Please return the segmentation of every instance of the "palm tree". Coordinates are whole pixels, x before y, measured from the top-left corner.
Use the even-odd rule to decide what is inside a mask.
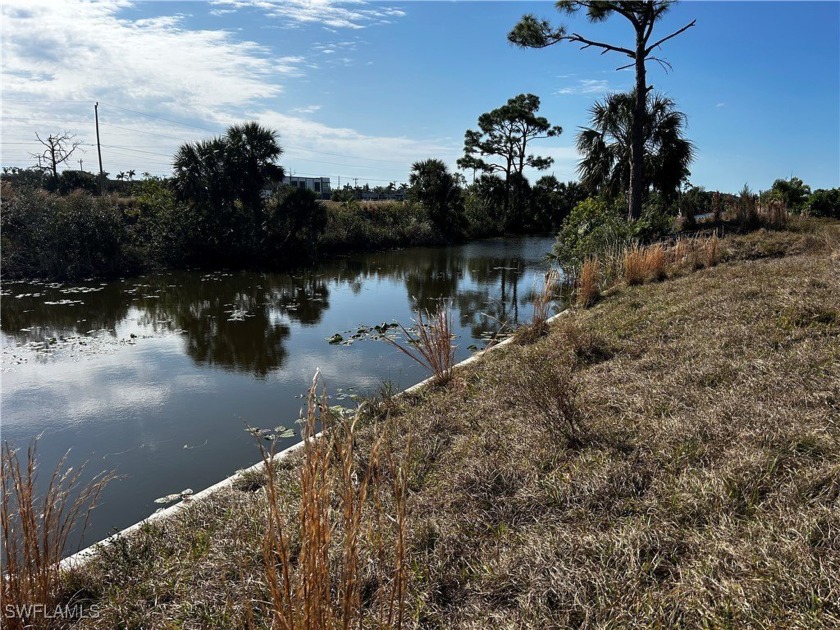
[[[173,165],[176,190],[184,201],[204,202],[216,207],[223,207],[238,201],[254,212],[260,205],[260,193],[268,181],[282,179],[284,169],[275,163],[282,153],[276,131],[263,127],[255,122],[248,122],[229,127],[224,136],[182,145],[174,156]]]
[[[228,175],[225,165],[227,149],[225,142],[221,137],[192,143],[186,143],[179,148],[173,159],[174,186],[178,195],[182,200],[195,204],[207,203],[216,207],[225,206],[235,198],[232,183],[228,181]]]
[[[237,256],[247,255],[262,238],[265,210],[261,194],[269,181],[283,178],[283,169],[275,162],[282,153],[276,132],[261,126],[256,121],[231,126],[223,136],[182,145],[173,158],[174,184],[178,197],[190,207],[191,236],[202,260],[218,260],[221,255],[235,261]]]
[[[285,171],[276,163],[283,151],[279,144],[277,132],[262,126],[255,122],[248,122],[231,126],[224,135],[227,145],[227,166],[228,174],[238,186],[237,196],[248,209],[260,206],[261,192],[268,182],[281,180]]]
[[[428,159],[413,163],[409,179],[411,197],[426,207],[431,220],[441,231],[446,237],[457,238],[460,227],[462,209],[461,190],[452,174],[444,162],[438,159]]]
[[[611,196],[629,193],[632,168],[632,127],[635,93],[617,93],[608,95],[603,101],[597,101],[590,110],[592,127],[581,129],[577,136],[577,147],[583,157],[577,168],[583,185],[591,190],[605,193]],[[675,109],[675,101],[660,94],[649,94],[646,99],[646,110],[644,130],[644,191],[656,190],[668,201],[675,198],[683,181],[691,174],[688,168],[694,157],[694,145],[683,136],[687,116]]]

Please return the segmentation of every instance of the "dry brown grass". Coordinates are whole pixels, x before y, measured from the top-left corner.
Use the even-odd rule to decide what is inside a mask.
[[[787,226],[789,218],[789,214],[783,201],[773,199],[769,201],[767,205],[763,210],[761,218],[762,223],[768,227],[772,227],[776,229],[782,229]]]
[[[836,508],[840,484],[840,310],[835,297],[839,268],[822,254],[780,258],[720,267],[609,295],[594,311],[576,311],[537,344],[493,355],[465,381],[465,389],[436,395],[410,415],[413,427],[449,427],[449,441],[434,449],[435,466],[414,499],[415,558],[421,558],[429,576],[413,583],[424,627],[470,628],[659,627],[833,627],[840,623],[840,515]],[[574,345],[610,348],[596,361],[577,361],[570,374],[584,434],[570,449],[564,437],[547,438],[542,416],[550,404],[537,402],[553,386],[546,381],[537,391],[519,366],[541,360],[543,375],[565,360],[561,349],[586,334],[598,340]],[[429,448],[429,433],[417,437],[418,448]]]
[[[528,324],[522,326],[516,330],[515,335],[520,343],[532,343],[547,333],[551,305],[557,303],[560,275],[558,270],[552,269],[544,275],[542,286],[536,287],[536,279],[532,295],[533,312],[531,320]]]
[[[381,502],[385,511],[368,510],[361,516],[360,553],[358,562],[359,606],[370,613],[365,627],[386,627],[388,616],[377,612],[394,590],[394,550],[405,548],[405,627],[422,628],[824,628],[840,626],[840,306],[836,301],[840,268],[824,244],[821,227],[814,233],[767,232],[721,240],[722,264],[698,273],[678,274],[668,282],[617,288],[593,310],[576,310],[558,319],[547,335],[530,346],[509,345],[456,372],[450,385],[372,405],[354,429],[357,483],[362,483],[377,435],[374,410],[389,409],[389,434],[373,478],[382,480],[368,502]],[[267,492],[232,491],[189,507],[174,520],[150,527],[102,555],[73,586],[104,606],[101,620],[85,620],[79,627],[206,628],[266,627],[272,620],[262,554]],[[286,520],[301,509],[301,457],[283,463],[276,486]],[[555,399],[574,403],[577,440],[567,440],[562,405],[555,425],[545,423]],[[330,558],[338,564],[343,548],[341,494],[331,496],[337,520]],[[395,469],[382,454],[390,452],[400,463],[406,490],[394,490]],[[542,378],[559,372],[571,396],[557,398],[555,381]],[[786,255],[745,260],[749,253],[784,249]],[[292,563],[301,555],[301,541],[290,537]],[[395,508],[399,494],[406,499],[402,510]]]
[[[573,348],[561,346],[558,351],[548,353],[543,349],[525,352],[518,356],[511,366],[511,380],[509,390],[511,394],[511,404],[522,405],[537,424],[546,430],[549,439],[560,444],[577,444],[581,437],[581,413],[577,404],[577,388],[574,377],[575,355]]]
[[[16,450],[5,442],[2,448],[2,497],[0,507],[0,527],[3,543],[2,601],[3,605],[2,618],[4,628],[15,629],[47,627],[47,611],[53,612],[61,591],[61,571],[60,564],[72,535],[82,538],[90,516],[105,485],[113,479],[113,475],[104,473],[87,482],[83,482],[84,467],[75,470],[66,465],[67,454],[57,464],[51,475],[43,496],[39,496],[37,476],[37,438],[27,448],[25,460],[22,465]]]
[[[628,285],[636,285],[651,281],[663,280],[667,275],[665,247],[660,243],[646,246],[636,244],[631,246],[624,252],[624,279]]]
[[[430,371],[436,384],[445,384],[451,379],[456,347],[453,342],[451,305],[447,302],[442,302],[436,313],[418,311],[417,317],[414,321],[416,333],[399,325],[406,339],[406,344],[401,344],[387,335],[383,338],[420,365]]]
[[[367,510],[381,510],[369,519],[382,519],[381,503],[370,505],[369,492],[378,493],[382,479],[378,476],[383,435],[376,436],[365,465],[360,468],[355,449],[357,414],[351,421],[339,416],[328,406],[325,392],[318,398],[318,378],[317,374],[309,391],[303,437],[305,442],[300,478],[297,518],[288,517],[275,474],[267,474],[267,522],[263,542],[263,557],[266,581],[270,595],[273,626],[284,630],[329,630],[361,626],[367,616],[361,602],[360,558],[363,546],[377,540],[380,547],[384,538],[364,539],[361,523]],[[386,594],[380,597],[380,620],[386,619],[385,628],[402,628],[405,583],[404,546],[405,524],[405,474],[392,456],[389,461],[395,474],[391,490],[397,509],[393,575]],[[266,471],[271,470],[274,455],[260,445]],[[383,549],[376,549],[381,557]]]
[[[576,297],[576,302],[579,307],[586,308],[594,304],[600,295],[600,262],[597,256],[587,258],[584,262],[580,271],[578,282]]]

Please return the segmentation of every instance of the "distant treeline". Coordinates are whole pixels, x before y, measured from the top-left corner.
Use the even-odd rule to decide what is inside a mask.
[[[560,132],[535,115],[540,100],[532,95],[520,95],[478,119],[483,131],[468,131],[462,167],[481,174],[470,183],[436,158],[413,163],[403,201],[361,202],[342,189],[334,201],[323,202],[307,189],[279,185],[284,175],[277,132],[253,122],[232,125],[223,136],[183,145],[174,156],[172,178],[145,176],[134,182],[134,171],[118,174],[118,181],[101,181],[90,173],[49,169],[5,169],[3,174],[2,263],[5,278],[32,277],[62,279],[123,276],[156,269],[197,268],[277,269],[298,266],[324,255],[404,246],[448,244],[474,238],[533,233],[562,233],[564,241],[556,248],[561,264],[572,240],[599,248],[619,239],[651,240],[673,229],[676,215],[682,216],[681,228],[692,229],[697,215],[709,215],[717,222],[728,209],[741,229],[756,225],[762,210],[840,217],[840,189],[813,191],[799,179],[779,180],[758,199],[746,186],[737,197],[695,187],[684,189],[691,150],[684,140],[673,137],[669,151],[682,150],[684,161],[676,171],[651,165],[640,217],[626,219],[628,173],[623,159],[596,160],[597,152],[582,162],[583,184],[542,176],[532,185],[521,171],[528,163],[539,170],[551,165],[551,159],[525,154],[525,136],[519,149],[520,160],[508,160],[505,167],[485,161],[486,156],[505,152],[483,136],[498,140],[495,127],[514,120],[551,137]],[[576,245],[572,263],[588,253]],[[667,112],[674,105],[665,98],[662,106]]]
[[[441,245],[476,238],[507,234],[556,232],[564,217],[585,195],[576,183],[564,184],[548,176],[532,187],[523,184],[513,212],[504,213],[502,180],[487,175],[466,189],[458,186],[448,192],[451,205],[437,206],[433,193],[417,184],[404,202],[319,201],[310,191],[284,186],[248,205],[237,198],[229,203],[193,203],[180,197],[174,180],[151,177],[131,182],[120,182],[123,192],[98,195],[96,177],[84,178],[84,186],[70,187],[80,179],[78,172],[68,171],[59,175],[59,182],[20,171],[3,175],[2,262],[4,277],[64,279],[125,276],[158,269],[192,268],[251,268],[278,269],[296,266],[324,256],[366,250],[421,245]]]

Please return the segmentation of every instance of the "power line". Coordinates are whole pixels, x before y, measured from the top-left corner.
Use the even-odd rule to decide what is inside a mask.
[[[301,151],[323,155],[391,164],[401,164],[392,160],[331,152],[285,144],[284,149],[290,151]],[[218,130],[186,123],[124,107],[101,101],[110,107],[154,119],[160,120],[184,127],[215,133],[222,133]],[[112,123],[101,123],[119,129],[169,138],[184,142],[181,138],[166,134],[119,126]],[[344,166],[354,168],[358,167],[371,168],[360,165],[349,165],[322,161],[320,162],[326,164]],[[85,102],[83,101],[10,101],[14,102]],[[24,118],[6,118],[10,120],[28,120]]]

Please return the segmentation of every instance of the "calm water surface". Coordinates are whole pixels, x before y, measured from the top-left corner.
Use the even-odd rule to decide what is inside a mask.
[[[543,256],[551,249],[551,238],[487,240],[449,248],[417,248],[356,256],[325,262],[313,269],[291,274],[178,272],[149,275],[107,284],[93,281],[69,284],[5,283],[2,288],[2,438],[19,447],[40,433],[41,481],[69,447],[72,466],[88,461],[88,473],[111,469],[122,477],[108,487],[85,538],[86,545],[140,520],[157,509],[156,498],[188,488],[198,491],[259,460],[258,450],[244,423],[258,427],[295,426],[304,394],[318,367],[336,404],[351,404],[347,394],[373,392],[386,380],[402,390],[428,375],[385,341],[361,338],[344,345],[327,342],[336,332],[349,340],[360,327],[395,321],[408,325],[418,307],[434,310],[440,297],[453,301],[458,361],[467,357],[504,324],[506,331],[530,319],[533,286],[548,268]],[[277,445],[282,448],[300,439],[295,436]]]

